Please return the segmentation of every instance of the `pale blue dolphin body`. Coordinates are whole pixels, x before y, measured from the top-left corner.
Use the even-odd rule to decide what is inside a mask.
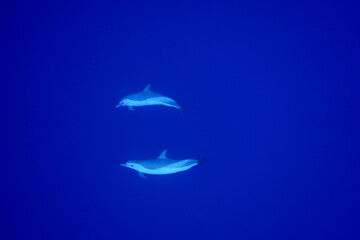
[[[150,89],[151,84],[150,84],[145,87],[143,91],[133,94],[127,96],[120,100],[119,104],[115,107],[127,106],[132,112],[134,109],[133,107],[147,106],[156,105],[162,105],[179,109],[181,111],[183,111],[183,108],[172,99],[163,95],[156,93],[152,92]]]
[[[144,173],[154,175],[162,175],[171,174],[179,172],[185,171],[199,164],[202,164],[205,160],[188,159],[180,160],[176,160],[167,158],[166,155],[167,150],[164,150],[156,159],[134,160],[129,161],[124,164],[120,164],[120,165],[137,171],[141,177],[145,178]]]

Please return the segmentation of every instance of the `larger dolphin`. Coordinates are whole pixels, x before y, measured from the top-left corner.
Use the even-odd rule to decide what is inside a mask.
[[[156,159],[134,160],[130,160],[124,164],[120,164],[120,165],[137,171],[141,177],[145,178],[144,173],[154,175],[162,175],[171,174],[179,172],[185,171],[195,166],[204,162],[205,160],[188,159],[180,160],[176,160],[167,158],[166,155],[167,150],[164,150]]]
[[[182,113],[184,108],[185,107],[182,107],[178,104],[172,99],[163,95],[156,93],[152,92],[150,89],[151,84],[150,84],[145,87],[143,91],[133,94],[127,96],[120,100],[119,104],[115,107],[127,106],[129,109],[133,111],[135,109],[132,107],[145,106],[158,105],[162,105],[179,109]]]

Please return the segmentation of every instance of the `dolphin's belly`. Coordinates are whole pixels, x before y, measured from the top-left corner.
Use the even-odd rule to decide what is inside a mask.
[[[137,107],[141,106],[145,106],[152,105],[148,103],[147,100],[140,100],[142,101],[138,100],[129,100],[127,101],[128,105]]]
[[[158,105],[162,105],[172,107],[179,108],[178,104],[176,102],[169,98],[165,97],[152,97],[154,98],[149,98],[141,100],[128,100],[128,104],[132,106],[143,106]]]
[[[154,169],[147,169],[145,168],[141,169],[141,172],[148,174],[157,175],[162,175],[171,174],[188,170],[189,169],[196,165],[197,165],[197,163],[193,163],[186,166],[178,167],[179,166],[174,166],[170,165],[165,167]]]

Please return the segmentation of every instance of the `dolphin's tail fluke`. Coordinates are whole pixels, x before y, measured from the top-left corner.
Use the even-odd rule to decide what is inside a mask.
[[[190,105],[186,105],[184,106],[180,106],[179,109],[183,115],[185,111],[185,109]]]
[[[205,157],[204,159],[198,160],[197,164],[198,162],[198,165],[202,165],[207,159]]]

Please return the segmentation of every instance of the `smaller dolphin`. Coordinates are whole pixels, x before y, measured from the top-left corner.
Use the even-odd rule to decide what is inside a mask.
[[[184,107],[182,107],[178,104],[172,99],[163,95],[156,93],[152,92],[150,89],[151,84],[150,84],[145,87],[143,91],[133,94],[127,96],[120,100],[119,104],[115,107],[117,108],[123,106],[127,106],[131,111],[135,111],[133,107],[144,106],[158,105],[162,105],[179,109],[182,113],[184,109]]]
[[[199,164],[202,164],[205,160],[188,159],[180,160],[175,160],[167,158],[166,155],[167,150],[164,150],[156,159],[136,160],[131,160],[125,163],[119,165],[132,169],[136,170],[141,177],[145,178],[144,173],[154,175],[162,175],[171,174],[179,172],[185,171]]]

